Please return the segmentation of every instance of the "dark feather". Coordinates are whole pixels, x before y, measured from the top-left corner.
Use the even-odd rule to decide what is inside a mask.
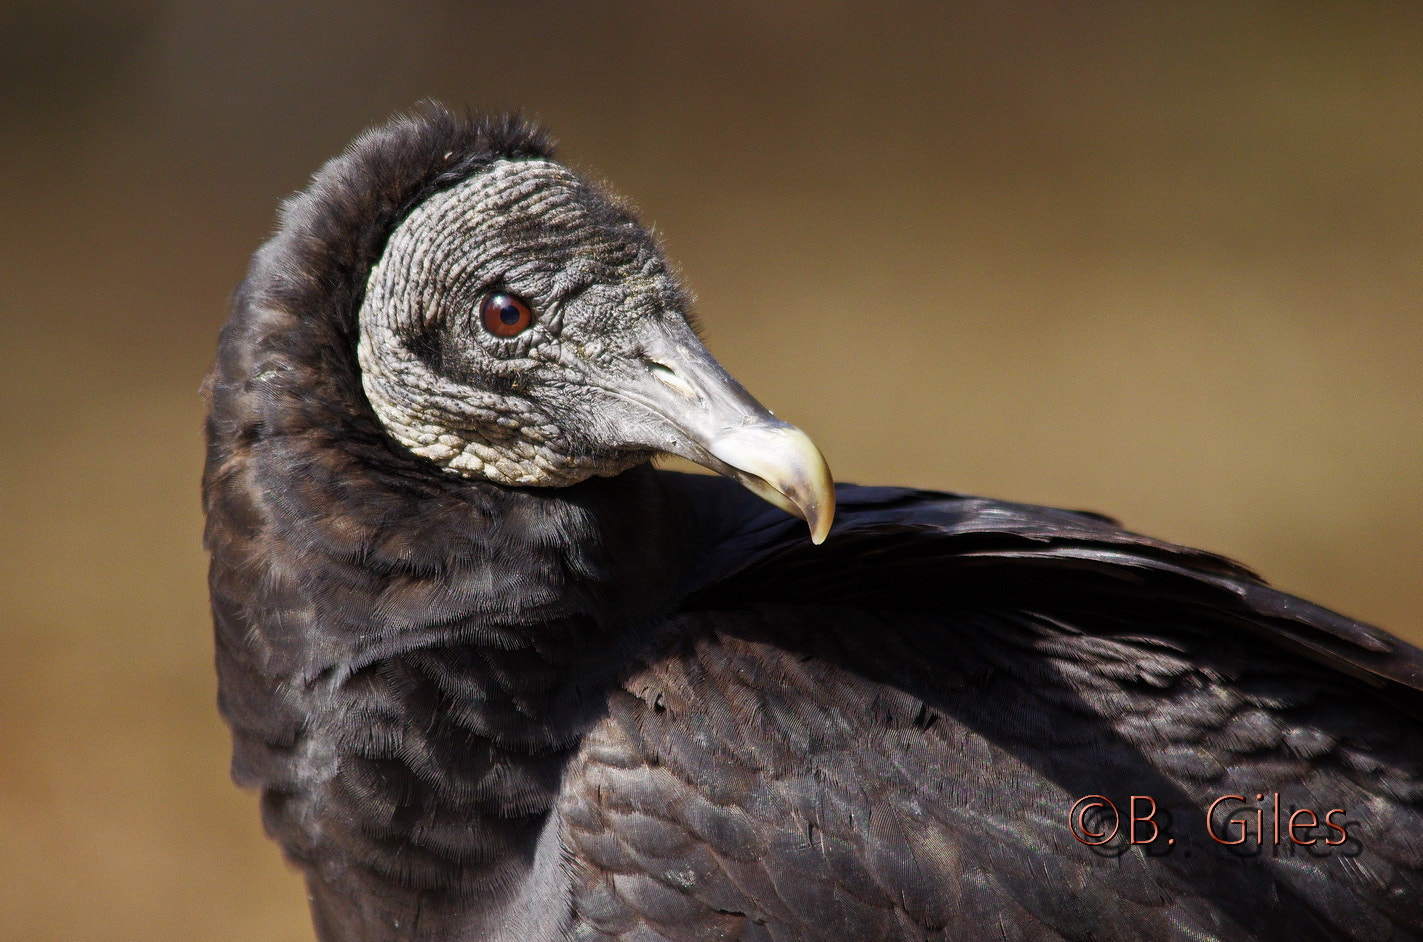
[[[1423,653],[1382,632],[1270,588],[1236,563],[1127,532],[1094,515],[905,489],[841,487],[839,520],[825,546],[809,546],[800,525],[726,480],[639,469],[561,489],[513,489],[450,476],[393,443],[365,403],[355,361],[355,316],[368,272],[392,228],[419,199],[500,155],[547,154],[545,138],[517,121],[461,120],[434,108],[363,137],[294,200],[238,293],[211,378],[205,499],[221,708],[234,732],[234,777],[261,793],[265,826],[306,875],[321,939],[1419,939],[1423,925]],[[1351,843],[1317,854],[1296,845],[1226,848],[1208,839],[1204,810],[1220,795],[1278,794],[1284,808],[1343,809]],[[1158,841],[1087,848],[1067,828],[1073,801],[1088,794],[1156,800]]]

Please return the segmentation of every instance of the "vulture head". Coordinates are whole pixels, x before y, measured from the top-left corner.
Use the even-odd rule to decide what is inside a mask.
[[[358,356],[364,393],[386,431],[405,448],[454,474],[519,486],[564,486],[595,476],[615,475],[660,453],[671,453],[735,478],[762,497],[807,521],[814,542],[823,541],[834,514],[834,488],[823,457],[804,432],[775,418],[712,358],[688,322],[688,300],[654,239],[625,205],[545,155],[492,157],[453,184],[424,196],[395,227],[371,271],[359,312]]]

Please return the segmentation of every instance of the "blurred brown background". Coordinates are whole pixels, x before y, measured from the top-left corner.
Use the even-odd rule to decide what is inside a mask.
[[[20,940],[310,939],[301,888],[260,832],[254,801],[226,781],[227,737],[214,708],[198,500],[202,379],[230,291],[271,226],[275,204],[364,126],[430,95],[458,105],[521,107],[553,127],[569,160],[613,182],[657,225],[696,293],[712,349],[762,399],[815,436],[842,480],[913,483],[1114,512],[1135,528],[1216,549],[1253,564],[1279,584],[1423,642],[1423,20],[1417,4],[1195,4],[1188,18],[1141,3],[982,2],[944,13],[937,4],[759,3],[189,3],[6,1],[0,25],[0,665],[0,938]]]

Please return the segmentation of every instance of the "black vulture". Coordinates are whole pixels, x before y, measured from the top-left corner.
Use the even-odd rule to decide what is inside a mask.
[[[1237,563],[1126,531],[1098,515],[903,488],[835,486],[811,440],[764,409],[711,358],[688,323],[688,301],[654,239],[621,201],[556,162],[544,133],[516,119],[457,115],[435,105],[366,133],[291,200],[237,292],[209,380],[205,501],[220,708],[232,730],[234,779],[259,792],[264,827],[305,875],[321,940],[911,940],[1421,939],[1423,926],[1423,653],[1381,631],[1273,589]],[[664,452],[690,458],[722,476],[673,473],[649,464]]]

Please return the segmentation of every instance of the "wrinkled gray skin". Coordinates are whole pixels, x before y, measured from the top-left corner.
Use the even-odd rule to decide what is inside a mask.
[[[424,199],[396,229],[370,276],[360,315],[359,361],[365,393],[383,424],[405,447],[455,473],[511,485],[564,486],[598,475],[615,475],[661,452],[676,454],[736,479],[765,499],[807,521],[814,543],[823,541],[833,519],[835,499],[829,470],[810,439],[766,410],[709,355],[686,320],[686,298],[651,236],[623,207],[555,162],[541,159],[500,159],[462,183]],[[509,292],[523,298],[535,312],[534,326],[514,337],[496,337],[482,325],[480,302],[492,292]]]
[[[366,393],[384,424],[407,448],[451,470],[505,484],[557,486],[620,472],[661,450],[678,450],[677,434],[652,411],[628,409],[627,391],[646,387],[660,351],[700,348],[684,316],[685,298],[653,240],[623,209],[560,166],[546,160],[501,160],[461,184],[426,200],[397,228],[371,277],[360,317],[360,361]],[[526,300],[535,312],[535,325],[515,338],[499,338],[482,328],[479,302],[492,291],[508,291]]]

